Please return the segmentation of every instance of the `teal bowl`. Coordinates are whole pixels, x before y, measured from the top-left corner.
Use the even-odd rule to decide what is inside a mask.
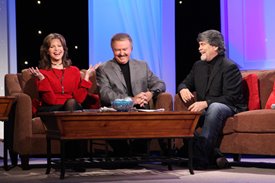
[[[120,112],[126,112],[130,111],[133,107],[133,101],[131,100],[119,99],[117,99],[113,101],[112,104],[112,108],[113,108]]]

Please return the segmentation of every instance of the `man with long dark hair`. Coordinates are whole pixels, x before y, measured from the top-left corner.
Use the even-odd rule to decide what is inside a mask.
[[[225,122],[228,117],[232,116],[236,113],[246,110],[247,108],[242,90],[242,76],[236,64],[225,56],[225,49],[223,36],[218,30],[208,30],[199,34],[197,40],[199,44],[199,51],[201,54],[200,60],[193,64],[192,69],[185,79],[178,85],[178,92],[183,101],[186,102],[192,103],[188,108],[189,111],[202,111],[203,113],[197,126],[202,128],[201,134],[195,133],[194,148],[194,159],[195,167],[205,169],[214,164],[215,164],[220,168],[228,167],[228,162],[219,150],[219,137],[221,136],[223,127]],[[194,93],[196,91],[196,101],[194,102]]]

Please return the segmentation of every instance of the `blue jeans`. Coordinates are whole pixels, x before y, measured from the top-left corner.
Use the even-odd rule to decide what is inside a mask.
[[[231,108],[224,104],[220,103],[213,103],[208,106],[208,107],[203,113],[200,118],[198,123],[198,127],[201,127],[202,129],[201,133],[199,135],[196,131],[195,133],[194,148],[194,155],[198,157],[201,161],[203,159],[208,163],[210,158],[213,154],[214,153],[214,149],[218,147],[220,145],[218,140],[221,137],[224,124],[227,118],[234,115],[235,113]]]
[[[199,126],[202,127],[202,131],[200,135],[200,136],[205,138],[208,142],[210,144],[215,145],[217,142],[217,140],[221,134],[223,129],[224,124],[227,118],[234,115],[235,113],[233,110],[226,105],[221,103],[212,103],[203,113],[199,120]]]

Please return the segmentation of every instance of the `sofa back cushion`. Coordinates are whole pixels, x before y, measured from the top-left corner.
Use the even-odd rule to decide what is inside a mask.
[[[260,102],[259,91],[258,78],[257,74],[252,73],[245,76],[243,76],[243,83],[244,95],[246,98],[247,103],[248,107],[248,110],[253,110],[260,109]]]
[[[265,108],[266,109],[271,109],[272,108],[272,104],[275,104],[275,81],[273,85],[273,90],[270,95],[266,103]]]
[[[275,78],[275,70],[268,70],[260,72],[258,76],[259,80],[259,90],[261,102],[261,108],[265,108],[265,106],[270,95],[273,89],[273,85]]]

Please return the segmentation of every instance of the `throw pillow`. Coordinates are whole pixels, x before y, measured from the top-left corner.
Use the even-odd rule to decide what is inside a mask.
[[[260,104],[259,89],[258,78],[257,74],[250,74],[244,77],[243,76],[244,86],[244,92],[247,99],[248,106],[248,110],[253,110],[260,109]]]
[[[274,81],[273,90],[270,95],[265,106],[265,109],[271,109],[271,105],[274,104],[275,104],[275,83]]]

